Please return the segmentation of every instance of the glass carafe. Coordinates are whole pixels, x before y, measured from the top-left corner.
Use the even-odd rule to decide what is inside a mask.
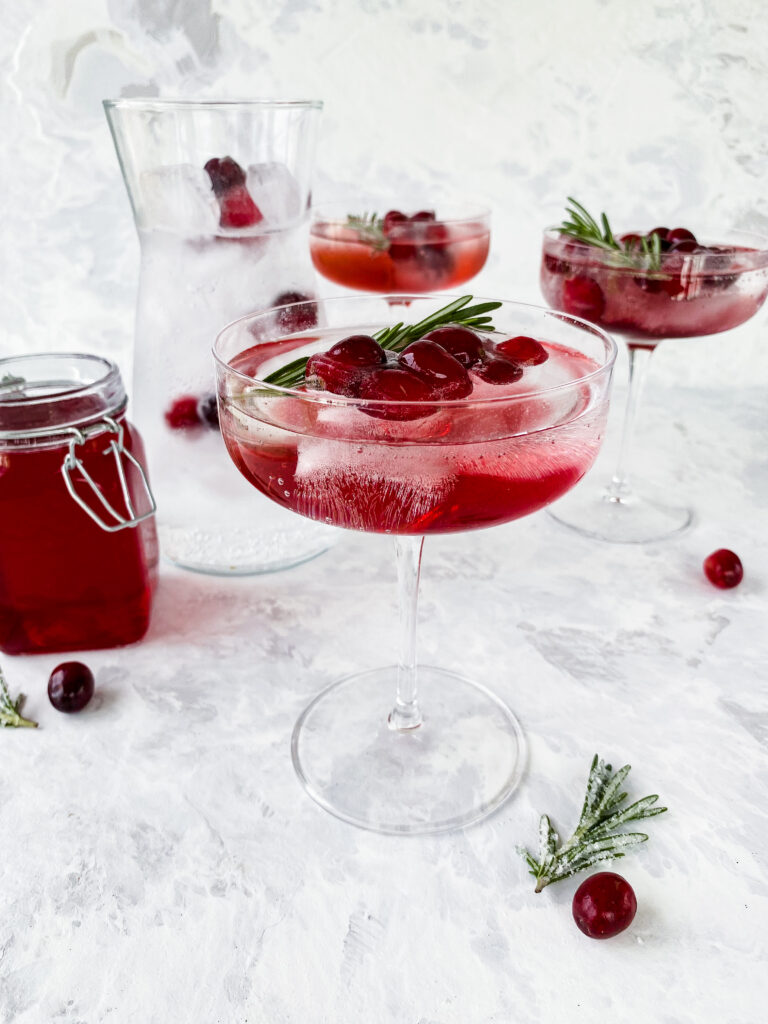
[[[295,565],[326,550],[336,534],[327,526],[296,519],[257,492],[233,469],[219,434],[211,344],[223,324],[253,311],[307,299],[299,328],[306,328],[317,315],[314,299],[314,275],[308,251],[307,228],[312,167],[321,103],[278,101],[208,102],[144,99],[105,101],[106,112],[135,219],[141,247],[141,266],[136,319],[132,416],[144,435],[157,503],[161,552],[181,567],[213,573],[238,574],[273,571]]]

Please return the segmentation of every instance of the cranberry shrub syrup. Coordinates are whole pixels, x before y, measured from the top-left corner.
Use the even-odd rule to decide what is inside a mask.
[[[148,628],[157,576],[157,542],[153,517],[111,532],[99,525],[70,494],[61,467],[72,450],[102,497],[117,511],[127,507],[115,458],[121,458],[136,515],[148,508],[141,479],[130,457],[144,464],[145,454],[140,435],[125,418],[125,395],[118,369],[106,360],[85,356],[39,356],[0,361],[0,378],[6,378],[6,388],[0,390],[0,650],[7,654],[57,652],[118,646],[140,640]],[[75,489],[97,513],[108,514],[77,468],[69,475]],[[112,457],[121,427],[123,455]],[[78,432],[87,432],[84,442],[70,448]],[[108,421],[118,427],[118,433],[99,427]],[[18,380],[16,388],[7,384],[8,378]],[[19,437],[37,431],[37,437]]]

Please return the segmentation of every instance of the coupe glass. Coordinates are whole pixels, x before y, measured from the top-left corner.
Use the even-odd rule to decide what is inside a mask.
[[[387,298],[357,295],[320,302],[322,327],[286,338],[284,311],[277,309],[246,317],[224,328],[215,344],[222,435],[232,458],[247,480],[277,503],[311,519],[349,529],[394,534],[400,597],[398,665],[356,673],[331,684],[303,711],[292,736],[292,755],[297,774],[310,795],[332,814],[359,826],[385,833],[431,833],[468,825],[496,809],[518,785],[524,764],[524,739],[514,713],[492,691],[449,670],[416,665],[417,593],[424,535],[490,527],[535,512],[570,489],[593,464],[604,432],[615,344],[602,330],[577,318],[507,301],[493,315],[497,339],[524,334],[540,340],[550,353],[547,361],[529,368],[515,385],[477,384],[468,398],[450,401],[402,402],[344,397],[324,391],[280,388],[263,381],[274,369],[301,355],[324,350],[349,334],[371,333],[393,322]],[[445,298],[408,296],[410,320],[415,323],[445,305]]]
[[[340,204],[326,204],[313,208],[310,232],[310,251],[315,268],[325,278],[344,287],[367,292],[424,294],[457,287],[472,279],[485,266],[490,246],[490,211],[481,207],[458,206],[419,211],[406,205],[402,221],[388,212],[383,219]],[[392,304],[402,304],[398,298]]]
[[[582,243],[553,229],[544,233],[540,278],[542,293],[551,307],[585,318],[624,337],[629,354],[629,390],[618,462],[609,483],[598,491],[582,486],[549,511],[556,520],[588,536],[616,543],[640,543],[669,537],[687,528],[694,515],[689,508],[656,502],[635,492],[630,483],[629,467],[637,410],[651,355],[663,339],[701,336],[728,331],[750,319],[761,308],[768,293],[768,239],[738,231],[725,235],[702,251],[661,253],[659,266],[653,270],[633,265],[624,254]]]

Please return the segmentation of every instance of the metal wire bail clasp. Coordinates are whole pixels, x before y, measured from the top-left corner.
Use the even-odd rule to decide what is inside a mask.
[[[148,519],[156,513],[156,503],[145,472],[141,464],[123,445],[124,427],[106,415],[101,421],[76,432],[72,438],[62,466],[62,474],[69,494],[82,509],[105,531],[112,532],[135,526]],[[93,437],[107,432],[115,434],[102,454],[106,455],[111,452],[114,456],[121,489],[127,515],[122,514],[111,505],[76,454],[76,448]],[[137,472],[149,506],[148,511],[138,514],[131,496],[123,460],[127,460]],[[92,507],[76,488],[71,474],[76,471],[81,476],[101,506]],[[103,508],[113,521],[106,520],[101,513]]]

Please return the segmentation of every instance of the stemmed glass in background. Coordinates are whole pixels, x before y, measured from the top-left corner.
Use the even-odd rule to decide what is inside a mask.
[[[367,213],[336,203],[313,207],[310,231],[310,251],[315,268],[323,277],[337,284],[360,291],[384,293],[428,293],[459,287],[474,277],[485,266],[490,246],[490,211],[484,208],[466,206],[416,210],[410,213],[391,208],[382,216]]]
[[[589,244],[553,228],[544,233],[540,279],[542,292],[550,307],[583,317],[625,338],[629,356],[629,390],[619,456],[612,478],[599,494],[585,485],[549,510],[554,519],[588,536],[619,543],[639,543],[667,537],[687,528],[694,513],[688,508],[657,502],[638,494],[630,483],[629,464],[639,402],[651,355],[662,339],[687,338],[728,331],[747,321],[760,309],[768,293],[768,242],[761,237],[737,232],[717,236],[717,242],[707,245],[698,242],[689,230],[658,228],[646,235],[629,234],[616,241],[608,228],[602,229],[591,218],[594,236],[602,235],[603,243]],[[575,212],[582,217],[586,212],[580,206]]]
[[[384,833],[434,833],[477,821],[500,805],[518,784],[524,762],[522,733],[514,714],[490,689],[443,669],[416,666],[416,613],[423,536],[497,525],[538,510],[570,489],[593,464],[604,432],[615,344],[601,329],[559,313],[505,301],[492,315],[498,332],[486,335],[462,372],[472,391],[457,399],[391,400],[373,375],[354,387],[368,398],[268,383],[272,371],[310,353],[324,352],[349,335],[372,334],[393,323],[387,296],[350,296],[320,302],[322,327],[286,338],[284,310],[267,311],[232,323],[218,337],[215,348],[222,433],[231,457],[248,481],[277,503],[311,519],[350,529],[394,534],[400,595],[399,665],[356,673],[331,685],[306,707],[293,732],[292,752],[297,774],[310,795],[331,813],[357,825]],[[420,322],[444,306],[445,298],[408,296],[410,322]],[[506,343],[526,362],[520,365],[504,357]],[[403,373],[401,361],[383,375]]]

